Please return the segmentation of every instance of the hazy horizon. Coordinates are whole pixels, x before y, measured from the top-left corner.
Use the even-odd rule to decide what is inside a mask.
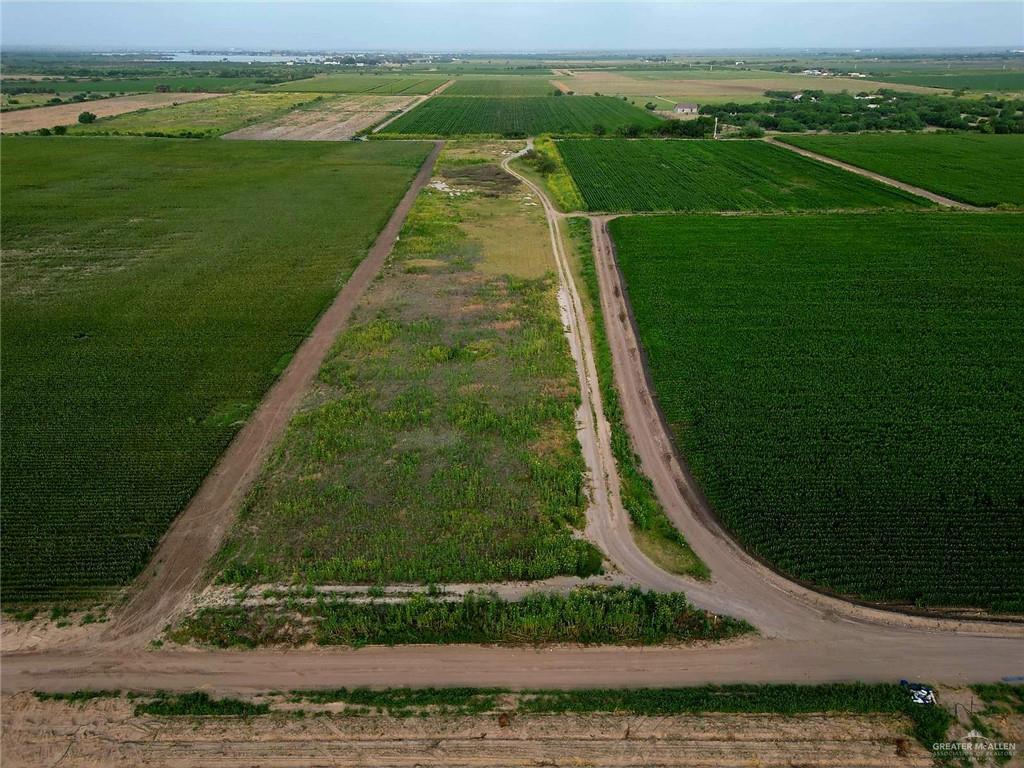
[[[475,53],[670,52],[891,49],[1004,49],[1024,47],[1024,3],[1013,1],[904,0],[897,2],[804,2],[789,0],[762,2],[417,2],[209,2],[181,0],[174,2],[138,0],[134,2],[0,2],[3,48],[140,50],[245,49],[308,51],[321,50]]]

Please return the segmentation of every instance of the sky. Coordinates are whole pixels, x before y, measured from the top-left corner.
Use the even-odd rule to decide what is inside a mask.
[[[982,47],[1024,48],[1024,0],[967,1],[957,0],[890,0],[886,2],[828,2],[824,0],[791,0],[692,2],[483,2],[327,2],[261,2],[194,0],[117,2],[50,0],[19,2],[4,0],[0,3],[0,46],[11,47],[64,47],[88,49],[244,49],[526,52],[551,51],[762,49],[827,48]]]

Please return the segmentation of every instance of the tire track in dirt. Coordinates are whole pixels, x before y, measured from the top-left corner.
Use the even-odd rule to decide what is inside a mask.
[[[175,615],[198,584],[207,562],[216,553],[246,494],[258,475],[264,460],[283,431],[339,332],[344,328],[355,306],[382,266],[420,189],[428,183],[444,142],[436,142],[420,170],[372,246],[269,391],[192,498],[167,531],[143,573],[137,579],[128,602],[103,635],[102,640],[143,643],[159,632]]]

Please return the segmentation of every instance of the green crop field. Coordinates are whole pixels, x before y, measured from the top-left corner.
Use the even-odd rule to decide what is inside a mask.
[[[957,133],[953,134],[872,134],[841,136],[787,136],[781,140],[947,196],[968,203],[981,206],[994,206],[1000,204],[1024,205],[1024,135],[985,135]]]
[[[138,111],[101,119],[91,124],[80,124],[69,127],[70,134],[129,135],[141,135],[179,137],[200,137],[215,136],[281,115],[302,104],[312,101],[318,95],[306,93],[238,93],[230,95],[154,109]]]
[[[1020,217],[1013,214],[881,214],[775,217],[670,216],[615,219],[610,225],[660,404],[682,452],[718,515],[747,548],[787,574],[839,592],[880,600],[938,606],[963,605],[1006,611],[1024,611],[1024,538],[1024,355],[1024,264],[1020,250]]]
[[[258,78],[243,77],[189,76],[175,75],[139,78],[98,78],[79,80],[37,80],[29,81],[7,80],[3,82],[4,90],[15,89],[63,94],[100,92],[105,93],[127,93],[152,92],[164,85],[171,91],[195,91],[224,92],[259,89],[267,86],[266,82]]]
[[[857,209],[881,207],[914,207],[926,204],[922,199],[830,166],[801,158],[792,152],[760,142],[746,141],[634,140],[612,139],[571,139],[556,143],[589,211],[730,211],[734,210],[773,211],[812,209]]]
[[[445,90],[445,95],[460,96],[550,96],[557,90],[551,83],[551,77],[535,77],[519,75],[484,75],[480,76],[468,75],[456,78],[454,83]]]
[[[895,84],[904,84],[956,90],[961,89],[982,92],[1024,92],[1024,72],[994,70],[987,72],[919,73],[894,73],[879,76],[875,79]]]
[[[397,76],[370,74],[365,75],[351,74],[332,74],[276,85],[273,90],[296,92],[349,93],[372,93],[382,95],[422,95],[427,94],[446,82],[449,78],[436,75],[419,75]]]
[[[152,139],[15,137],[3,139],[2,283],[2,520],[3,600],[9,601],[80,596],[95,588],[124,584],[140,571],[169,522],[183,508],[220,453],[365,253],[430,149],[423,143],[187,142]]]
[[[388,133],[412,134],[434,136],[477,134],[519,136],[550,132],[564,134],[591,133],[597,125],[608,131],[631,125],[646,127],[657,125],[661,119],[618,99],[607,97],[477,97],[437,96],[425,102],[397,120],[386,129]]]

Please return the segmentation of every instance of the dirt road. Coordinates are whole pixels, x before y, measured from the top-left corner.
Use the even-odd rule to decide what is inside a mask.
[[[371,248],[312,331],[296,352],[288,366],[233,441],[186,508],[176,519],[162,540],[147,569],[140,575],[129,602],[104,634],[103,640],[145,643],[162,630],[196,588],[207,561],[215,554],[241,503],[268,453],[281,434],[337,335],[345,326],[356,304],[383,264],[420,189],[428,183],[443,143],[437,141],[416,177]]]
[[[815,152],[767,137],[763,140],[774,146],[783,148],[796,153],[804,157],[831,165],[847,171],[902,190],[929,200],[943,206],[965,210],[980,211],[984,209],[958,201],[906,183]]]
[[[0,114],[0,133],[11,133],[30,131],[62,125],[71,125],[76,123],[80,114],[87,111],[101,117],[108,117],[144,109],[164,107],[177,103],[182,103],[220,97],[226,95],[221,93],[149,93],[50,106],[38,107],[7,112]]]

